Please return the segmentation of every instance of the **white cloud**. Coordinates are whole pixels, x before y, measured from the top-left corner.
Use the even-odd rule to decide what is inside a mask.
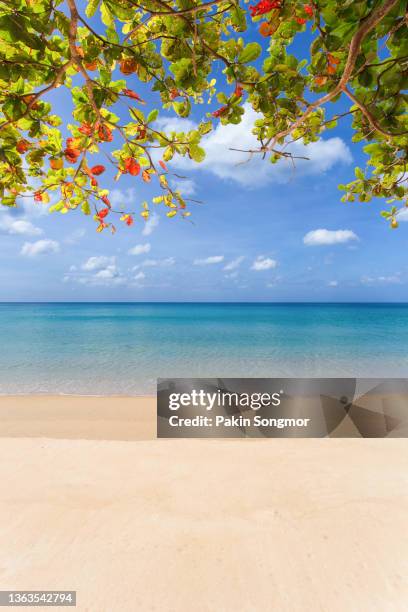
[[[126,284],[126,280],[115,266],[98,271],[96,274],[80,277],[76,280],[82,284],[93,286],[97,286],[112,287]]]
[[[228,279],[236,279],[239,275],[238,271],[237,270],[230,273],[226,274],[225,273],[225,278]]]
[[[232,271],[237,269],[243,261],[246,258],[243,256],[239,256],[224,266],[224,271]]]
[[[330,281],[329,280],[328,286],[331,287],[337,287],[338,285],[338,281],[334,280]]]
[[[365,285],[388,284],[402,284],[402,281],[400,277],[400,273],[393,274],[393,275],[373,277],[367,276],[363,276],[361,279],[361,283]]]
[[[134,280],[138,281],[143,280],[147,277],[143,271],[140,271],[139,273],[135,275]]]
[[[90,258],[82,265],[79,271],[75,266],[71,266],[68,273],[64,276],[64,282],[70,281],[74,281],[84,285],[95,286],[103,286],[108,287],[126,284],[126,279],[117,266],[115,257],[99,256],[95,256]]]
[[[138,265],[133,268],[135,270],[139,269],[141,267],[167,267],[172,266],[174,265],[176,261],[174,257],[171,257],[160,260],[148,259],[143,261],[142,263]]]
[[[82,265],[82,269],[86,271],[94,271],[105,268],[110,265],[114,265],[116,260],[114,256],[109,257],[107,256],[92,256]]]
[[[137,255],[149,253],[151,249],[151,247],[150,243],[145,243],[147,244],[139,244],[132,248],[128,251],[128,254],[133,255]]]
[[[303,237],[303,243],[307,246],[334,245],[335,244],[346,243],[353,240],[358,240],[358,236],[351,230],[336,230],[318,229],[316,230],[310,231]]]
[[[405,208],[400,211],[397,216],[397,220],[403,222],[407,222],[408,220],[408,208]]]
[[[35,226],[28,220],[23,218],[14,217],[7,213],[0,215],[0,232],[9,234],[14,235],[37,236],[43,234],[43,230]]]
[[[266,257],[262,256],[258,256],[256,260],[252,263],[251,269],[255,271],[263,271],[272,269],[276,268],[277,264],[277,261],[273,259]]]
[[[194,260],[193,264],[196,265],[208,265],[220,263],[224,260],[224,256],[222,255],[218,255],[216,256],[210,256],[206,258]]]
[[[143,236],[149,236],[159,224],[160,216],[155,213],[153,213],[145,223],[142,233]]]
[[[196,129],[197,125],[193,121],[189,119],[185,119],[174,116],[169,117],[161,117],[156,120],[155,125],[158,129],[163,130],[167,132],[184,132]]]
[[[118,271],[116,265],[111,265],[99,271],[95,274],[94,278],[97,279],[112,279],[117,277],[118,275]]]
[[[125,190],[118,189],[114,189],[110,192],[109,197],[110,202],[114,207],[127,209],[128,207],[133,205],[134,201],[136,198],[136,192],[134,188],[129,188]]]
[[[76,244],[84,237],[86,232],[84,228],[78,228],[78,229],[74,231],[69,235],[67,237],[64,242],[67,244],[72,245]]]
[[[50,201],[48,204],[41,203],[34,200],[34,196],[31,197],[17,198],[17,205],[19,209],[23,211],[26,216],[30,218],[36,218],[45,216],[49,214],[49,207],[57,202],[59,198],[57,194],[49,191]],[[39,187],[40,183],[37,179],[30,178],[30,184],[35,184]]]
[[[233,180],[247,187],[255,187],[273,182],[278,183],[285,183],[295,175],[300,176],[321,174],[341,163],[349,164],[352,159],[350,151],[344,141],[339,136],[304,145],[299,141],[287,146],[286,151],[296,156],[306,156],[308,160],[296,160],[282,159],[276,164],[272,164],[267,160],[262,160],[261,155],[255,154],[251,158],[249,154],[230,150],[236,148],[246,150],[259,148],[259,143],[252,133],[254,122],[262,116],[255,112],[249,104],[245,104],[245,113],[240,124],[236,125],[226,125],[218,124],[215,130],[202,139],[202,145],[206,152],[206,159],[199,165],[187,158],[175,156],[172,161],[172,166],[184,170],[203,169],[214,174],[220,178]],[[163,130],[171,130],[175,124],[180,132],[198,127],[189,120],[161,118],[159,126]]]
[[[196,192],[196,183],[191,179],[181,179],[172,181],[172,188],[177,191],[178,189],[182,195],[186,197],[194,195]]]
[[[32,243],[28,242],[24,243],[21,250],[21,255],[29,257],[34,257],[38,255],[53,253],[57,253],[61,247],[57,241],[47,239],[43,239]]]

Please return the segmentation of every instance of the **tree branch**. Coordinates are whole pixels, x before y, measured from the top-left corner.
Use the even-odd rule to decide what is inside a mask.
[[[376,119],[365,105],[361,101],[357,99],[351,91],[346,87],[344,90],[344,92],[354,103],[360,110],[367,119],[372,127],[379,132],[389,140],[393,137],[405,135],[408,132],[406,131],[399,133],[395,133],[389,132],[380,126]]]
[[[392,9],[397,4],[399,0],[386,0],[383,5],[372,12],[363,20],[358,29],[352,38],[346,63],[343,73],[339,81],[332,91],[328,93],[309,105],[303,114],[288,128],[271,137],[267,143],[268,147],[271,143],[272,149],[278,140],[287,136],[294,130],[302,125],[309,115],[316,109],[330,101],[339,94],[344,91],[351,77],[360,48],[362,42],[367,34],[377,26],[380,22]]]
[[[27,109],[18,119],[6,121],[0,125],[0,130],[14,123],[20,119],[26,116],[39,98],[59,85],[62,81],[66,71],[73,62],[69,60],[59,68],[56,74],[54,79],[51,84],[39,91],[35,93],[31,94],[24,94],[23,98],[24,97],[32,96],[30,100],[27,104]]]
[[[136,3],[129,0],[131,5],[150,14],[150,16],[167,16],[171,15],[176,17],[190,14],[194,14],[200,10],[204,10],[220,3],[226,0],[212,0],[190,8],[179,10],[174,10],[169,7],[172,10],[164,11],[153,11],[148,9],[142,5]],[[127,34],[124,40],[127,41],[141,26],[146,24],[144,22],[143,24],[139,24],[132,30]],[[163,1],[160,5],[165,6]]]
[[[95,101],[94,95],[93,94],[92,81],[82,63],[82,59],[79,54],[76,45],[78,22],[80,18],[75,2],[75,0],[67,0],[71,18],[68,34],[68,39],[71,59],[75,63],[85,80],[85,85],[91,105],[98,118],[101,118],[100,110]]]

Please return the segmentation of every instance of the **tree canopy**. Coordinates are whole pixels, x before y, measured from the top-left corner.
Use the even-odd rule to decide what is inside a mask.
[[[374,197],[386,198],[387,207],[382,213],[392,227],[398,227],[398,214],[408,203],[407,189],[408,133],[407,113],[408,45],[406,6],[405,0],[262,0],[250,5],[241,0],[121,0],[0,0],[0,196],[2,205],[16,207],[21,197],[30,197],[63,214],[77,209],[95,218],[97,231],[114,230],[118,221],[132,226],[136,214],[147,220],[153,206],[163,205],[168,217],[190,216],[190,203],[179,190],[172,189],[168,179],[173,156],[182,155],[200,163],[206,156],[201,140],[219,124],[239,124],[247,103],[260,114],[253,128],[259,144],[247,154],[266,158],[264,163],[278,163],[284,158],[293,158],[290,144],[299,139],[308,145],[349,115],[352,119],[353,141],[362,143],[367,157],[367,167],[356,169],[352,182],[341,186],[344,201],[369,201]],[[103,182],[110,171],[118,181],[123,173],[158,186],[152,202],[142,201],[140,210],[115,210]],[[195,107],[202,113],[197,129],[166,133],[156,121],[160,109],[142,103],[147,87],[164,111],[186,119]],[[72,95],[72,123],[64,123],[53,99],[53,89],[67,87]],[[298,58],[294,50],[298,37],[305,36],[310,43],[308,58]],[[337,111],[340,98],[348,102],[345,112]],[[50,194],[58,201],[50,206]]]

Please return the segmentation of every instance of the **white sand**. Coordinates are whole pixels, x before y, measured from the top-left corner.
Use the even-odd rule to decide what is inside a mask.
[[[101,612],[189,611],[228,612],[406,612],[408,608],[408,445],[407,439],[379,440],[151,440],[127,441],[99,439],[110,429],[126,438],[136,436],[139,423],[142,439],[154,430],[154,401],[128,399],[127,408],[118,398],[103,399],[101,420],[95,412],[98,400],[59,398],[44,400],[37,398],[0,399],[0,431],[7,436],[0,440],[0,589],[77,589],[77,610]],[[49,438],[34,437],[41,434],[39,422]],[[62,433],[75,439],[54,439]]]

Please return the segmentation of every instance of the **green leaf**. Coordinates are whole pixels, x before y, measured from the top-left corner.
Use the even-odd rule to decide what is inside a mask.
[[[370,87],[372,84],[374,80],[373,74],[368,70],[365,70],[359,75],[358,80],[361,85],[365,87]]]
[[[248,43],[240,53],[238,57],[238,63],[248,63],[258,58],[261,54],[262,50],[259,44],[255,42],[250,42],[252,43]]]
[[[205,158],[206,154],[205,155],[205,150],[201,147],[195,144],[190,146],[189,151],[190,156],[194,161],[198,163],[202,162]]]
[[[189,116],[191,108],[191,104],[189,99],[188,99],[181,102],[174,101],[172,105],[175,111],[179,116],[184,118]]]
[[[198,130],[201,135],[204,135],[212,131],[212,123],[210,122],[203,122],[198,125]]]
[[[9,207],[15,207],[16,205],[16,197],[14,196],[6,196],[2,198],[1,203],[3,205]]]
[[[187,87],[191,85],[193,81],[194,77],[194,69],[192,61],[190,58],[182,58],[170,65],[169,68],[174,75],[176,83],[183,87]]]
[[[21,99],[17,98],[9,98],[4,104],[2,108],[4,115],[11,120],[16,120],[24,114],[27,109],[27,105]]]
[[[149,123],[154,122],[157,118],[159,114],[159,110],[157,109],[153,109],[149,114],[146,121]]]
[[[30,22],[20,15],[14,13],[10,15],[4,15],[0,17],[0,38],[4,38],[7,42],[24,42],[30,49],[42,50],[44,46],[40,38],[29,32]]]
[[[111,12],[106,3],[107,2],[102,2],[101,7],[101,18],[103,23],[110,28],[114,29],[115,23],[114,18]]]
[[[163,161],[169,161],[173,158],[174,154],[174,150],[171,146],[167,146],[164,151],[162,157]]]
[[[100,1],[101,0],[89,0],[88,3],[88,4],[85,10],[85,13],[87,17],[92,17],[95,13],[99,5]]]
[[[81,210],[85,215],[89,215],[91,214],[91,210],[90,205],[88,201],[84,201],[81,206]]]
[[[64,207],[65,205],[63,201],[60,201],[50,207],[48,209],[50,213],[57,212],[61,211]]]
[[[231,10],[231,22],[237,31],[242,32],[247,29],[246,14],[239,6],[234,6]]]

